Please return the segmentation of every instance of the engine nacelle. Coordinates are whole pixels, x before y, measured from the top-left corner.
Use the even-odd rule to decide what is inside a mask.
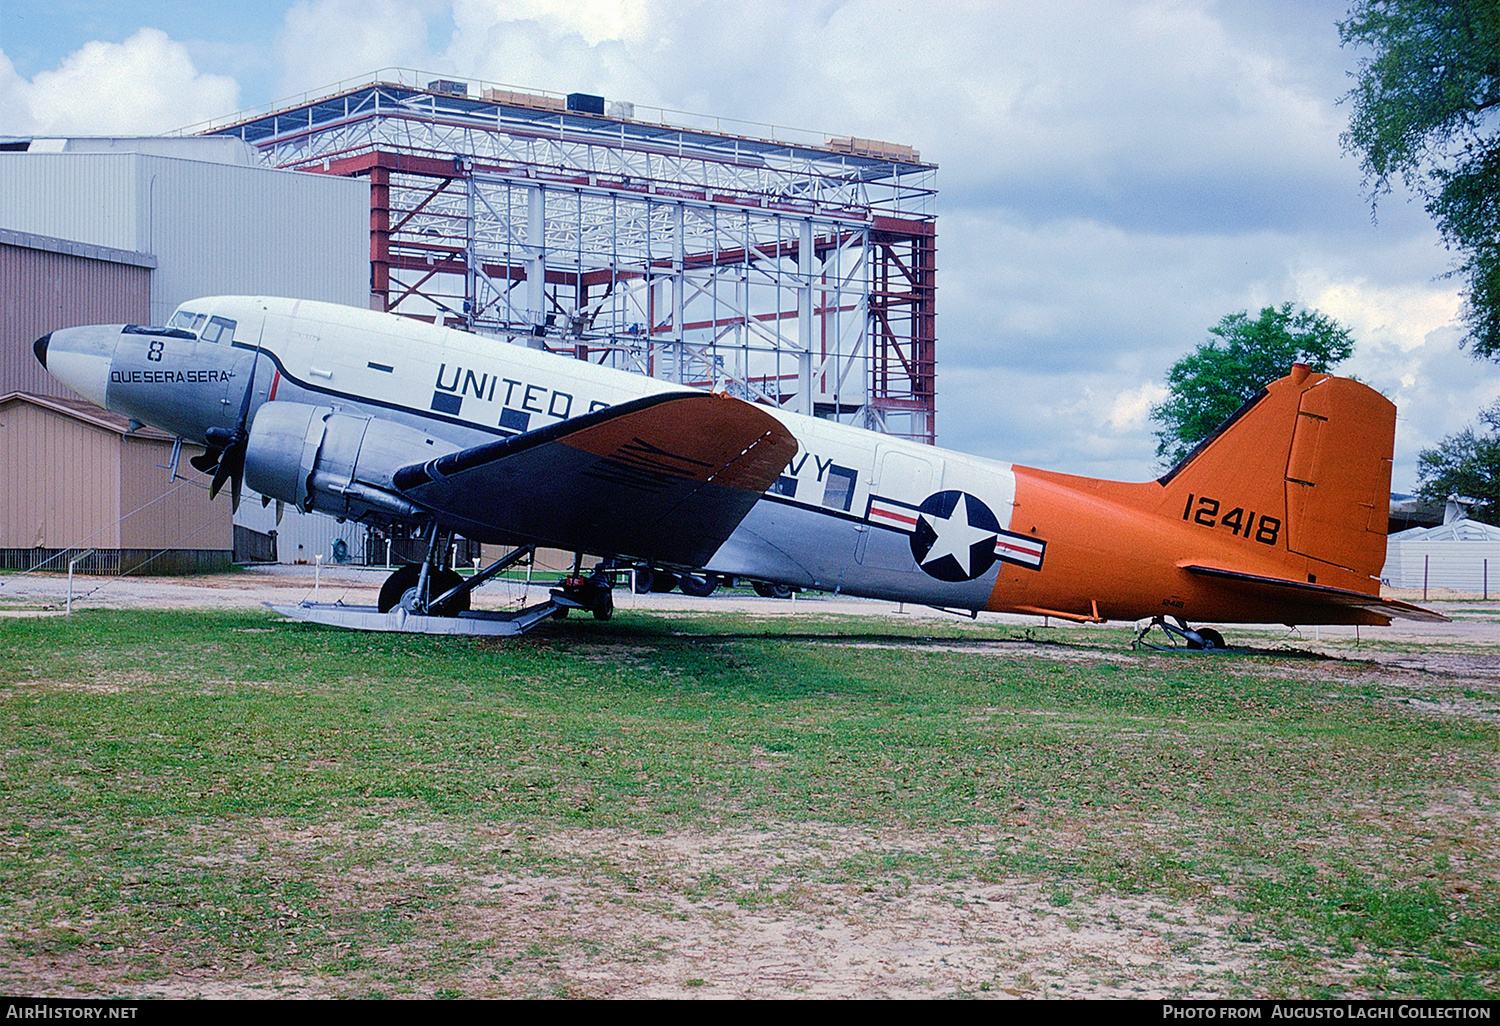
[[[396,469],[454,451],[455,446],[416,429],[369,416],[337,412],[330,407],[287,402],[267,402],[258,409],[251,427],[245,456],[244,481],[248,488],[292,505],[305,512],[314,511],[348,519],[411,519],[423,511],[396,492],[391,479]]]

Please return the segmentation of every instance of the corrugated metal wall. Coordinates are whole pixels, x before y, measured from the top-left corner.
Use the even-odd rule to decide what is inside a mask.
[[[1382,571],[1382,580],[1391,587],[1409,589],[1426,587],[1480,593],[1486,590],[1493,596],[1500,588],[1500,543],[1476,541],[1445,541],[1425,542],[1418,539],[1406,543],[1392,542],[1388,547],[1387,561]]]
[[[61,548],[80,546],[114,549],[120,547],[119,516],[120,477],[119,436],[109,431],[18,399],[0,405],[0,466],[4,466],[4,487],[0,489],[0,549]]]
[[[119,496],[120,540],[121,548],[154,549],[169,547],[192,549],[233,550],[233,524],[229,501],[210,502],[207,493],[208,478],[187,465],[190,457],[202,451],[201,447],[184,445],[181,455],[179,475],[187,480],[169,481],[171,441],[124,436],[119,454],[121,488]]]
[[[151,211],[138,247],[159,257],[152,297],[152,323],[163,323],[179,303],[205,295],[242,294],[283,296],[365,306],[369,298],[369,197],[367,181],[242,166],[203,163],[140,156],[140,204]]]
[[[161,324],[179,303],[208,294],[266,294],[365,306],[369,298],[369,192],[366,180],[124,152],[105,153],[0,153],[0,227],[153,255],[158,259],[147,320]]]
[[[294,509],[285,509],[281,524],[276,524],[274,503],[266,508],[261,508],[259,495],[247,491],[236,519],[239,523],[263,534],[275,532],[277,539],[277,558],[281,563],[313,562],[320,554],[324,563],[333,562],[334,542],[343,540],[353,562],[363,562],[365,554],[364,540],[366,532],[364,525],[349,521],[341,523],[333,518],[319,514],[304,514]]]
[[[94,323],[139,323],[149,318],[150,270],[144,267],[86,259],[80,257],[21,246],[0,244],[0,395],[14,391],[73,398],[73,394],[44,370],[34,357],[32,345],[38,337],[57,328]]]
[[[141,250],[137,218],[150,215],[137,207],[136,154],[0,153],[0,227],[125,250]]]
[[[186,466],[186,460],[200,449],[184,446],[182,470],[196,480],[168,481],[171,440],[157,436],[130,436],[16,397],[0,405],[0,464],[5,470],[5,487],[0,490],[0,550],[42,550],[83,549],[120,550],[134,554],[124,562],[132,566],[150,560],[162,549],[218,552],[217,565],[226,565],[233,542],[232,523],[228,502],[210,503],[202,477]],[[173,572],[182,559],[155,560],[148,564],[153,572]],[[194,556],[184,569],[196,569],[203,560]]]

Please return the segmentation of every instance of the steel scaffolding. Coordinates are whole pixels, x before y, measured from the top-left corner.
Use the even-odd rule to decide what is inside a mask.
[[[605,116],[601,98],[521,92],[509,87],[433,80],[408,71],[385,71],[375,80],[198,130],[244,138],[279,168],[367,177],[371,186],[371,292],[375,307],[506,337],[594,361],[925,441],[934,442],[935,167],[904,146],[711,119],[689,128],[693,115],[613,104]]]

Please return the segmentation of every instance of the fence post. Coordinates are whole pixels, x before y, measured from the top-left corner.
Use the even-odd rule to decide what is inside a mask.
[[[1424,554],[1424,573],[1423,596],[1423,602],[1427,601],[1428,597],[1428,572],[1429,568],[1430,554]]]
[[[91,549],[78,555],[68,563],[68,591],[65,609],[66,615],[71,616],[71,608],[73,597],[73,585],[74,569],[77,564],[92,556],[95,551]]]

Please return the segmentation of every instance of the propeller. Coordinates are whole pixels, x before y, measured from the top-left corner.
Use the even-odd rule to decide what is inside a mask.
[[[227,481],[230,485],[232,511],[237,512],[240,503],[245,459],[249,436],[248,419],[253,397],[256,373],[260,352],[259,345],[255,352],[249,377],[242,399],[238,422],[232,430],[217,426],[208,427],[203,434],[208,447],[203,454],[189,459],[192,465],[203,473],[213,472],[209,493],[210,500],[214,499]]]
[[[219,427],[209,427],[205,433],[206,440],[220,453],[209,490],[210,500],[214,499],[227,481],[230,485],[232,509],[237,512],[240,501],[245,457],[248,440],[248,432],[243,418],[232,431]]]

